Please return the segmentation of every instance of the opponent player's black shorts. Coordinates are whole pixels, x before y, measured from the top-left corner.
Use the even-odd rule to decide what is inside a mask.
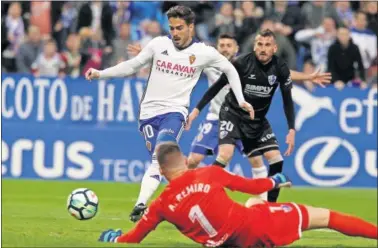
[[[268,121],[266,118],[259,120],[254,121],[250,120],[246,121],[241,118],[236,114],[231,112],[228,106],[222,106],[219,117],[219,145],[226,144],[236,144],[236,140],[241,140],[244,148],[244,152],[248,157],[252,157],[261,155],[266,152],[272,150],[279,150],[278,142]]]

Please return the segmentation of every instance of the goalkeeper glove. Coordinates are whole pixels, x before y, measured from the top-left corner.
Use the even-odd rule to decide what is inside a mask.
[[[122,234],[121,230],[116,230],[111,229],[104,231],[99,238],[99,241],[104,242],[110,242],[115,243],[117,238],[122,235]]]
[[[291,181],[285,174],[281,173],[278,173],[270,177],[275,183],[275,184],[274,188],[289,187],[293,184],[292,183]]]

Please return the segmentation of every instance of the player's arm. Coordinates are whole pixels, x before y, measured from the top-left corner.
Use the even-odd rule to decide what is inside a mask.
[[[288,134],[286,137],[286,143],[288,144],[288,148],[284,154],[285,156],[289,156],[293,152],[295,143],[295,115],[294,104],[292,96],[292,82],[289,69],[286,63],[282,63],[279,68],[280,72],[279,79],[282,97],[284,110],[289,130]]]
[[[282,89],[282,86],[281,88],[281,92],[283,100],[284,110],[287,121],[288,126],[289,130],[295,130],[295,115],[294,106],[291,89]],[[287,79],[290,80],[290,79],[291,78]]]
[[[117,238],[116,241],[118,243],[140,243],[151,231],[155,230],[155,229],[159,223],[163,221],[163,218],[160,213],[160,198],[158,198],[158,199],[154,201],[146,211],[142,218],[133,229]]]
[[[222,88],[230,82],[229,77],[225,72],[221,70],[223,72],[222,74],[214,84],[209,88],[201,99],[199,103],[197,104],[195,109],[199,112],[208,104],[209,104],[212,99],[222,90]],[[214,51],[219,54],[222,58],[215,56],[216,59],[212,59],[214,60],[218,59],[218,64],[219,64],[224,67],[226,66],[226,68],[229,62],[238,75],[237,76],[237,80],[239,81],[240,91],[241,89],[241,85],[240,78],[238,73],[239,65],[240,63],[238,59],[235,59],[232,63],[227,60],[226,58],[221,55],[215,50]],[[228,62],[225,66],[224,63],[223,65],[224,61]],[[219,70],[221,69],[215,66],[213,66]],[[243,100],[244,102],[244,97],[242,93]],[[206,74],[206,69],[204,71]],[[233,89],[234,93],[235,95],[235,91]]]
[[[191,112],[188,117],[185,127],[185,130],[190,130],[192,123],[198,116],[203,108],[216,96],[219,92],[228,82],[227,77],[223,73],[218,80],[210,87],[209,88],[196,106]]]
[[[288,67],[286,63],[283,63],[279,65],[279,72],[280,70],[279,79],[281,92],[283,100],[283,104],[285,115],[286,117],[289,130],[295,130],[295,115],[294,104],[291,90],[293,86],[289,68]]]
[[[156,43],[158,38],[155,38],[149,42],[147,46],[140,51],[137,56],[129,60],[120,63],[112,67],[102,70],[98,70],[91,68],[86,72],[85,76],[87,80],[96,79],[101,79],[117,77],[123,77],[128,76],[134,74],[142,67],[152,61],[153,56],[154,52],[153,53],[153,48]]]
[[[196,108],[200,113],[204,107],[217,95],[228,82],[228,80],[225,74],[222,74],[216,82],[210,87],[209,88],[196,106],[195,108]]]
[[[237,69],[239,69],[241,62],[237,59],[231,64],[226,58],[221,55],[214,49],[217,54],[216,58],[218,58],[218,62],[215,63],[213,58],[214,67],[223,72],[224,72],[216,82],[209,88],[195,108],[193,109],[188,118],[185,128],[187,130],[189,130],[193,121],[197,118],[200,112],[219,92],[227,83],[229,83],[239,104],[242,109],[250,113],[251,119],[254,119],[254,109],[250,104],[245,101],[242,91],[241,83]],[[237,83],[236,84],[233,78],[234,76],[234,72],[236,72]],[[242,99],[237,99],[241,97],[236,92],[240,92]],[[229,75],[225,72],[229,69]],[[228,68],[230,64],[232,68]],[[217,57],[218,55],[221,57]]]
[[[311,81],[316,84],[320,85],[321,87],[325,87],[324,84],[330,84],[332,77],[331,73],[328,72],[324,73],[320,73],[319,70],[318,70],[311,74],[308,74],[292,70],[290,70],[291,79],[294,81]]]
[[[217,166],[213,166],[212,172],[211,173],[215,181],[220,182],[225,187],[231,190],[256,195],[272,190],[272,189],[292,185],[288,178],[282,174],[277,174],[272,177],[266,178],[251,179],[232,174],[221,168]]]
[[[210,60],[209,61],[209,66],[213,67],[219,70],[224,73],[227,78],[233,92],[240,106],[245,102],[244,96],[242,91],[242,87],[238,72],[236,68],[238,68],[238,60],[236,60],[233,64],[222,55],[216,50],[213,47],[210,51],[209,56]]]

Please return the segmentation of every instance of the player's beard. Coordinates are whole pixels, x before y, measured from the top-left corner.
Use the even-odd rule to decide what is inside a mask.
[[[178,40],[175,36],[173,39],[173,41],[174,45],[179,48],[182,46],[180,43],[182,40],[182,38],[178,37]]]
[[[228,53],[225,52],[221,54],[229,60],[232,58],[232,55]]]
[[[268,63],[272,58],[272,56],[270,56],[266,53],[259,53],[257,57],[260,62],[264,64]]]
[[[173,38],[173,42],[176,47],[180,49],[182,49],[189,45],[188,42],[188,40],[191,38],[189,37],[177,37],[180,39],[176,40],[174,39],[176,38]]]

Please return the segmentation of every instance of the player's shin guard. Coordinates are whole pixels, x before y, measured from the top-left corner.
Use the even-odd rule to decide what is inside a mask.
[[[269,171],[268,176],[270,177],[278,173],[282,173],[283,168],[283,164],[284,162],[282,156],[280,156],[275,159],[269,160]],[[277,202],[280,190],[279,188],[275,189],[274,189],[268,192],[268,201],[271,202]]]
[[[157,189],[161,181],[162,177],[159,169],[159,165],[156,158],[156,157],[155,153],[153,156],[151,165],[148,168],[144,175],[141,183],[141,187],[138,199],[136,205],[142,203],[145,205]]]
[[[335,230],[349,236],[355,236],[373,239],[378,239],[378,230],[376,225],[372,224],[361,219],[357,217],[352,216],[337,212],[333,211],[330,211],[330,216],[329,221],[328,228]]]
[[[268,173],[267,169],[265,165],[261,166],[263,167],[256,168],[252,168],[252,174],[254,179],[259,178],[267,178],[268,174]],[[267,200],[267,194],[266,192],[259,195],[259,198],[265,201]]]

